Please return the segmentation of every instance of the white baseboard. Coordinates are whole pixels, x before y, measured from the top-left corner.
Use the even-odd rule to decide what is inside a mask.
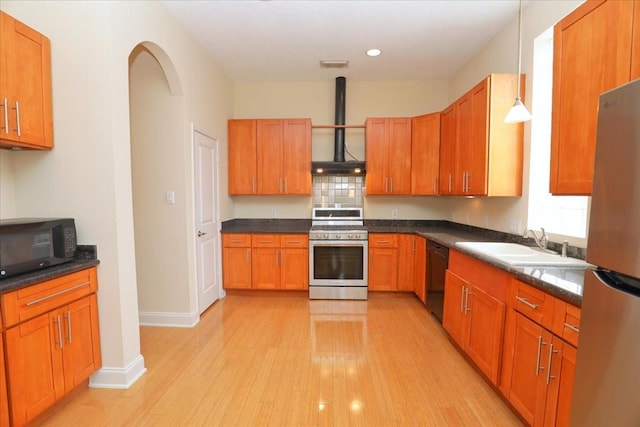
[[[127,389],[146,372],[146,368],[144,365],[144,359],[142,355],[140,355],[124,368],[117,368],[103,367],[91,376],[89,382],[89,387],[94,388],[123,389]]]
[[[191,313],[152,312],[139,312],[139,324],[142,326],[176,327],[181,327],[190,328],[195,326],[200,320],[199,313],[196,311]]]

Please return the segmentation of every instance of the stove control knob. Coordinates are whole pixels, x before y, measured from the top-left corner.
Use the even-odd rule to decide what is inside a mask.
[[[336,233],[335,238],[339,240],[340,239],[342,238],[342,235],[338,234],[337,235]]]

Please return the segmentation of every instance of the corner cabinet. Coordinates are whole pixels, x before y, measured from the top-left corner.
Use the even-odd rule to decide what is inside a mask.
[[[551,146],[550,193],[557,195],[591,195],[597,124],[598,100],[601,93],[640,77],[640,1],[591,0],[585,2],[555,25],[554,30],[553,88]]]
[[[51,51],[49,39],[31,28],[0,11],[0,147],[9,148],[52,149],[53,143],[52,96],[51,69]]]
[[[412,162],[411,141],[411,118],[367,118],[365,126],[365,154],[367,165],[366,190],[367,195],[408,195],[411,191],[411,166]]]
[[[228,153],[229,162],[228,167],[229,195],[311,195],[311,119],[248,119],[246,120],[228,120]]]
[[[412,118],[411,139],[411,195],[439,195],[439,190],[438,180],[439,176],[440,126],[441,117],[440,113],[432,113]]]
[[[23,425],[32,420],[84,381],[101,366],[100,342],[98,324],[96,267],[84,270],[14,291],[2,295],[3,314],[6,326],[5,341],[9,399],[12,420],[15,425]]]
[[[512,74],[492,74],[479,83],[441,113],[440,182],[439,186],[441,195],[487,196],[518,196],[522,195],[523,124],[507,124],[503,122],[515,98],[517,83],[517,76]],[[520,82],[524,84],[524,76]]]

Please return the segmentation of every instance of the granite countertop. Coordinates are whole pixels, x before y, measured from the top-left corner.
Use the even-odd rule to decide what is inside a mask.
[[[44,281],[49,280],[98,265],[96,246],[92,245],[79,245],[73,258],[71,261],[32,272],[22,274],[0,280],[0,294],[12,291]]]
[[[406,233],[417,234],[442,245],[481,260],[494,267],[506,271],[520,280],[571,304],[581,307],[584,275],[585,268],[540,266],[536,267],[517,267],[502,263],[492,258],[476,254],[456,245],[457,242],[468,241],[496,241],[528,244],[532,242],[516,235],[438,220],[364,220],[365,228],[371,233]],[[304,219],[235,219],[222,223],[222,233],[308,233],[312,221]],[[584,248],[569,247],[569,256],[584,259],[586,254]],[[560,244],[550,242],[549,248],[559,251]]]

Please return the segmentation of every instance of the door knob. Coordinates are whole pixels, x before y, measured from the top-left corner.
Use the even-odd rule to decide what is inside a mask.
[[[198,232],[197,236],[199,237],[203,236],[207,234],[206,232],[198,231]]]

